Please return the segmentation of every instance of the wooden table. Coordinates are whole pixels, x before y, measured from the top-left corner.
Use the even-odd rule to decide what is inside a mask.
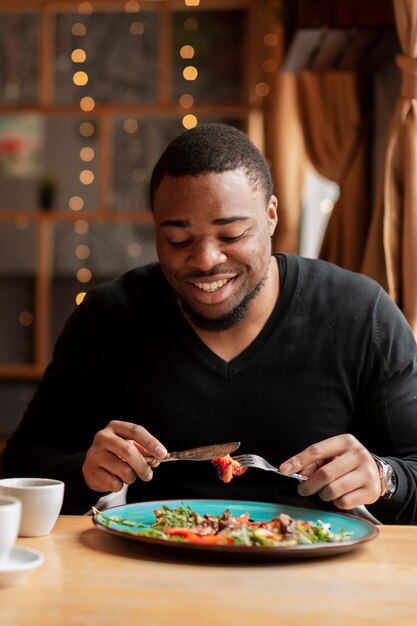
[[[46,561],[19,586],[0,588],[0,625],[5,626],[229,626],[260,626],[264,624],[286,626],[359,626],[364,625],[417,626],[417,527],[380,526],[380,536],[350,552],[327,558],[250,564],[210,562],[157,554],[138,548],[135,543],[119,539],[95,528],[91,517],[61,516],[49,537],[18,539],[18,545],[35,548],[44,554]]]

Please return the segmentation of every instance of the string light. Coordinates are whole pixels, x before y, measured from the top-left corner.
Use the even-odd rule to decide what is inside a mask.
[[[91,170],[85,169],[87,170],[82,170],[79,175],[79,179],[81,183],[85,185],[89,185],[93,183],[94,179],[94,174]]]
[[[77,234],[82,235],[86,234],[89,230],[89,224],[86,220],[82,219],[78,220],[74,223],[74,230]]]
[[[80,101],[80,107],[83,111],[87,112],[91,112],[95,107],[95,103],[94,98],[86,96],[88,97],[83,97]]]
[[[95,152],[94,149],[88,146],[86,146],[80,149],[80,159],[85,162],[89,162],[93,160],[95,156]]]
[[[198,77],[198,71],[196,67],[194,66],[188,66],[183,69],[183,76],[186,80],[193,81]]]
[[[84,137],[90,137],[94,134],[95,130],[94,125],[90,122],[82,122],[79,128],[80,135]]]
[[[140,3],[136,0],[128,0],[125,5],[125,11],[128,13],[134,13],[139,12],[140,8]]]
[[[26,327],[32,325],[33,321],[34,321],[34,317],[32,313],[28,311],[23,311],[18,315],[18,320],[21,325]]]
[[[192,114],[188,114],[183,117],[182,121],[183,125],[186,129],[190,129],[196,127],[198,123],[197,117]]]
[[[92,13],[93,12],[93,8],[91,3],[89,2],[81,2],[78,7],[78,13],[81,14],[85,14],[87,15]]]
[[[265,82],[258,82],[255,87],[255,91],[256,95],[260,97],[264,97],[268,95],[270,90],[270,89],[269,85]]]
[[[273,47],[277,45],[278,43],[278,37],[276,33],[271,32],[264,35],[263,41],[264,45],[268,47]]]
[[[274,59],[268,58],[263,61],[262,66],[263,71],[267,73],[272,73],[276,71],[277,67],[277,63]]]
[[[90,145],[85,145],[80,148],[79,155],[81,163],[90,163],[95,157],[95,151]],[[82,97],[79,102],[80,110],[85,112],[89,112],[93,111],[96,105],[94,98],[87,94]],[[75,85],[82,87],[88,86],[89,81],[89,76],[87,71],[81,71],[79,70],[73,73],[73,81]],[[81,122],[79,129],[80,136],[86,139],[94,136],[95,132],[95,125],[91,122]],[[90,169],[81,168],[79,174],[79,179],[82,185],[91,185],[95,180],[94,172]],[[90,256],[91,252],[90,248],[85,244],[78,244],[75,249],[75,256],[79,259],[83,261],[87,260]],[[87,283],[91,281],[92,277],[92,271],[87,267],[82,267],[77,270],[76,275],[78,282]],[[69,199],[69,208],[74,211],[81,211],[84,207],[84,200],[81,196],[75,195]],[[87,56],[85,51],[81,46],[72,51],[71,58],[74,63],[85,63]],[[88,233],[89,229],[89,225],[86,220],[80,219],[75,222],[74,227],[74,231],[79,235],[84,235]],[[77,36],[86,35],[86,26],[80,22],[72,25],[72,31],[73,35]],[[91,2],[81,2],[78,8],[78,12],[82,14],[91,14],[93,11],[93,6]],[[77,305],[81,304],[86,294],[86,291],[81,291],[76,294],[75,299]],[[138,3],[130,1],[126,3],[126,10],[131,10],[138,7]]]
[[[195,18],[187,18],[184,23],[184,29],[187,31],[197,31],[198,29],[199,24],[197,19]]]
[[[269,55],[273,52],[269,50],[267,52],[268,56],[262,61],[262,71],[267,75],[274,73],[277,69],[277,61]],[[258,82],[255,86],[254,92],[257,96],[262,98],[267,96],[270,92],[269,76],[265,76],[265,80]],[[264,46],[268,48],[272,48],[277,46],[279,40],[277,34],[273,32],[268,32],[264,35],[263,40]]]
[[[132,118],[129,118],[123,121],[123,128],[126,133],[131,134],[135,133],[138,129],[138,121]]]
[[[83,199],[79,196],[72,196],[69,200],[68,204],[70,209],[74,211],[79,211],[83,208],[84,204],[84,203]]]
[[[195,58],[195,47],[189,43],[184,43],[179,50],[179,56],[183,59],[188,60],[193,59],[195,64],[184,67],[182,72],[183,78],[187,81],[195,81],[198,77],[198,70]],[[182,119],[182,125],[186,130],[196,127],[198,123],[198,119],[196,115],[190,112],[184,115]],[[191,109],[194,105],[194,99],[192,95],[188,93],[183,93],[179,98],[179,104],[184,109]],[[184,22],[184,30],[187,32],[197,31],[199,26],[198,20],[194,17],[187,17]],[[198,7],[200,3],[200,0],[184,0],[185,6],[190,7]]]
[[[84,244],[81,244],[76,247],[75,253],[77,257],[81,260],[85,260],[90,257],[91,252],[90,247]]]
[[[130,33],[133,35],[142,35],[144,32],[144,25],[142,22],[134,21],[130,26]]]
[[[71,32],[73,36],[84,36],[86,33],[86,28],[84,24],[80,22],[79,22],[72,24]]]
[[[179,101],[180,106],[187,109],[192,107],[194,103],[194,98],[189,94],[184,94],[180,96]]]
[[[75,63],[84,63],[86,60],[86,55],[85,51],[80,48],[76,48],[71,54],[71,60]]]
[[[77,280],[82,283],[87,283],[91,281],[92,277],[92,273],[89,268],[83,267],[77,271]]]
[[[89,78],[87,73],[83,71],[78,71],[74,73],[73,77],[73,81],[75,85],[80,86],[85,86],[88,82]]]
[[[86,292],[80,292],[76,295],[75,300],[76,304],[79,305],[81,304],[84,299],[86,295]]]
[[[180,54],[181,58],[185,59],[189,59],[193,58],[195,53],[194,48],[190,45],[183,45],[180,50]]]

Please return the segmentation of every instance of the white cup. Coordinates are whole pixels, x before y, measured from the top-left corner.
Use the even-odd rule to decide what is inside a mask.
[[[14,497],[2,495],[0,495],[0,570],[2,565],[7,559],[16,541],[20,525],[22,508],[20,500]]]
[[[64,493],[64,484],[62,481],[45,478],[8,478],[0,480],[0,494],[11,496],[19,499],[22,505],[21,520],[19,536],[24,537],[32,537],[48,535],[51,531],[59,515],[62,505]]]

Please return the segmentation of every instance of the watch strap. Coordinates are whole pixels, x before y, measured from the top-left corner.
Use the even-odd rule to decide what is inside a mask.
[[[391,470],[391,473],[395,475],[393,468],[386,462],[376,455],[372,453],[371,454],[377,466],[379,473],[381,484],[381,489],[380,498],[387,499],[391,498],[395,491],[396,485],[394,486],[388,483],[387,474],[387,470]]]
[[[380,480],[381,486],[381,490],[380,497],[384,497],[385,493],[386,495],[387,487],[385,482],[384,473],[384,469],[380,458],[377,456],[371,453],[371,455],[373,458],[375,462],[378,469]]]

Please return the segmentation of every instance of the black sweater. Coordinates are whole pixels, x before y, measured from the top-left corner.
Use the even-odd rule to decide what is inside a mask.
[[[275,465],[313,443],[340,433],[352,433],[372,452],[389,459],[397,472],[399,486],[393,498],[370,505],[369,510],[385,523],[417,523],[417,354],[414,336],[400,311],[376,282],[325,262],[288,255],[278,255],[283,279],[278,302],[266,325],[250,346],[228,364],[216,355],[199,339],[181,313],[158,264],[136,269],[91,291],[69,319],[55,348],[54,357],[19,427],[7,444],[2,460],[5,476],[32,475],[61,478],[67,484],[63,513],[83,513],[102,495],[89,490],[82,479],[81,464],[96,432],[114,418],[142,424],[171,451],[213,443],[241,440],[240,452],[258,453]],[[324,508],[330,506],[318,499],[298,497],[296,481],[253,469],[226,485],[219,480],[211,463],[183,463],[161,464],[148,484],[138,480],[128,489],[128,502],[176,498],[224,498],[286,503]]]

